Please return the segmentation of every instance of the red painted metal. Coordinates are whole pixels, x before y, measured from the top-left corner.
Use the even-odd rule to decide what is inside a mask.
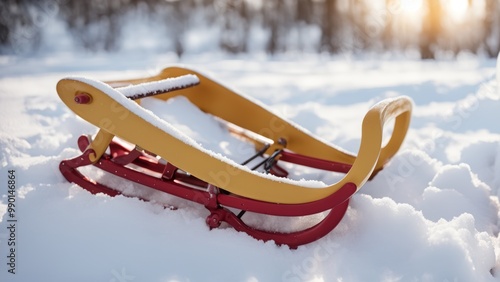
[[[115,190],[103,185],[96,182],[81,174],[76,168],[83,166],[90,165],[91,163],[89,157],[90,154],[94,154],[94,151],[90,149],[90,150],[85,151],[82,155],[72,159],[62,161],[59,166],[61,172],[66,179],[71,182],[76,184],[89,191],[93,194],[103,193],[111,196],[115,196],[121,194]]]
[[[220,194],[218,197],[218,201],[221,205],[258,213],[280,216],[301,216],[310,215],[326,211],[339,205],[350,198],[356,191],[356,185],[352,183],[346,183],[341,189],[327,197],[316,201],[300,204],[283,204],[266,202],[240,197],[233,195],[228,195]]]
[[[165,166],[164,170],[162,174],[162,177],[169,180],[174,178],[176,171],[177,173],[178,168],[173,165],[174,164],[168,163]]]
[[[90,94],[83,92],[82,92],[75,95],[74,101],[79,104],[88,104],[92,102],[92,96]]]
[[[336,192],[325,198],[317,201],[300,204],[284,204],[265,202],[242,197],[227,192],[223,193],[216,187],[184,172],[171,164],[162,164],[155,158],[139,150],[130,150],[120,143],[113,141],[109,146],[110,154],[105,154],[93,165],[112,174],[159,191],[165,192],[178,197],[198,203],[204,206],[210,211],[210,215],[206,218],[207,225],[211,228],[217,228],[222,222],[226,222],[237,230],[245,232],[257,239],[266,241],[273,240],[279,245],[284,244],[294,248],[300,245],[309,243],[322,237],[328,233],[340,222],[348,207],[349,198],[357,191],[356,184],[348,183]],[[246,211],[278,216],[304,216],[329,211],[328,215],[320,222],[313,226],[304,230],[288,233],[273,232],[256,229],[245,224],[243,220],[227,208],[234,208]],[[94,181],[81,174],[76,168],[93,164],[88,157],[95,152],[88,148],[90,138],[86,136],[81,136],[78,141],[79,148],[83,151],[82,155],[72,159],[61,161],[60,169],[64,177],[69,181],[75,183],[94,194],[102,193],[112,196],[120,195],[120,192]],[[326,161],[283,151],[280,160],[332,171],[348,171],[349,165]],[[132,164],[152,173],[139,172],[138,170],[127,165]],[[279,167],[280,174],[284,174],[284,170]],[[159,176],[152,176],[155,172]]]
[[[281,154],[280,160],[283,161],[301,165],[324,170],[337,172],[346,173],[351,169],[352,165],[343,163],[325,160],[303,155],[294,153],[289,151],[283,151]]]
[[[276,176],[281,177],[286,177],[288,176],[288,172],[277,163],[275,163],[271,168],[269,172],[270,173]]]
[[[338,225],[342,219],[348,208],[349,201],[348,199],[339,205],[331,209],[329,213],[322,221],[311,227],[300,231],[287,233],[275,232],[271,232],[255,229],[245,224],[235,215],[225,209],[223,211],[224,221],[228,223],[234,228],[239,231],[242,231],[257,239],[265,241],[273,240],[276,243],[280,245],[287,245],[291,248],[297,248],[298,246],[310,243],[319,239],[326,235]]]

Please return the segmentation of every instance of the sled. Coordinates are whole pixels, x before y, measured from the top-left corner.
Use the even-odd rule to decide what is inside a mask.
[[[102,193],[112,196],[121,195],[120,191],[97,182],[82,174],[78,169],[87,166],[92,166],[130,181],[203,205],[210,212],[205,221],[210,228],[216,228],[225,222],[238,231],[242,231],[257,239],[265,241],[273,240],[277,245],[287,245],[293,248],[312,242],[326,235],[340,222],[347,210],[350,198],[367,181],[381,170],[400,148],[409,126],[412,107],[412,101],[404,96],[384,100],[374,105],[363,118],[360,148],[356,156],[316,138],[299,126],[273,113],[264,106],[223,85],[207,75],[188,68],[175,66],[166,68],[157,75],[145,78],[106,82],[80,77],[64,78],[57,83],[57,91],[61,100],[77,115],[97,127],[99,132],[93,137],[82,135],[77,142],[82,154],[72,159],[64,160],[60,163],[60,170],[66,179],[95,194]],[[255,147],[255,154],[243,163],[237,163],[208,150],[151,112],[141,107],[141,98],[150,97],[165,100],[182,95],[203,111],[223,121],[231,132],[252,143]],[[296,217],[328,212],[326,216],[314,226],[294,232],[278,232],[258,229],[246,224],[244,220],[246,212],[277,216]],[[287,178],[287,173],[282,164],[288,163],[344,174],[337,183],[327,185],[317,181],[300,181]],[[387,142],[383,144],[383,126],[390,120],[394,120],[394,128]],[[246,166],[250,161],[259,163],[253,167]],[[124,141],[136,147],[125,146]]]

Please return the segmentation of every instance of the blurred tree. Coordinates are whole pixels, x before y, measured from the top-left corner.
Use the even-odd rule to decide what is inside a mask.
[[[219,40],[219,45],[222,50],[232,53],[242,53],[247,51],[248,39],[250,27],[249,23],[250,19],[248,5],[245,0],[224,0],[218,5],[220,10],[220,16],[222,21],[220,41]]]
[[[85,49],[93,51],[105,50],[106,51],[114,51],[119,49],[119,41],[121,33],[121,26],[124,19],[122,16],[129,7],[127,0],[114,0],[108,1],[92,0],[86,1],[68,0],[61,7],[61,14],[69,30],[75,41]]]
[[[483,24],[485,33],[485,38],[484,42],[487,53],[491,58],[495,58],[499,54],[500,50],[500,5],[497,0],[485,0],[485,15],[483,20]]]
[[[309,35],[308,36],[307,26],[314,24],[314,4],[312,0],[297,0],[295,7],[295,11],[294,18],[295,27],[297,30],[297,45],[299,50],[303,50]]]
[[[442,26],[441,25],[442,9],[440,1],[432,0],[425,0],[425,9],[426,9],[424,14],[422,30],[420,38],[420,53],[422,59],[435,59],[435,51],[437,47],[438,40],[441,33]]]
[[[185,34],[189,29],[189,17],[193,10],[195,9],[196,5],[193,0],[177,0],[175,1],[168,1],[161,3],[156,3],[156,6],[164,6],[163,12],[162,17],[163,16],[168,29],[167,40],[169,40],[173,46],[174,50],[178,57],[180,57],[184,54],[185,50],[185,46],[184,39]]]
[[[332,53],[338,53],[341,49],[342,42],[341,38],[339,34],[341,20],[340,17],[340,13],[337,7],[337,0],[324,0],[323,15],[322,14],[321,28],[320,51],[324,51]]]
[[[286,41],[288,33],[292,23],[290,13],[291,1],[281,0],[274,0],[270,1],[263,1],[262,7],[262,11],[264,22],[264,28],[269,31],[268,39],[266,45],[266,51],[271,54],[286,51]]]
[[[9,53],[24,54],[31,53],[37,49],[41,42],[41,29],[46,17],[53,16],[47,1],[11,0],[2,0],[0,4],[0,51],[3,53]]]
[[[313,21],[313,0],[297,0],[295,7],[296,7],[295,17],[295,21],[299,23],[307,24],[311,24]]]
[[[382,50],[386,44],[391,44],[391,41],[389,37],[392,37],[391,30],[392,27],[391,18],[389,11],[389,6],[382,6],[385,1],[378,3],[377,2],[366,0],[349,1],[353,7],[354,14],[352,16],[353,20],[352,25],[354,29],[354,43],[353,45],[357,51],[376,50]],[[388,39],[387,43],[384,43],[384,39]],[[387,48],[394,48],[391,46]]]
[[[464,50],[476,53],[483,51],[494,58],[500,50],[500,0],[469,0],[469,10],[461,19],[451,19],[450,7],[456,3],[439,0],[423,0],[423,12],[407,11],[400,0],[259,0],[86,0],[1,0],[0,5],[0,53],[30,53],[37,49],[49,29],[47,25],[59,21],[63,23],[75,43],[83,49],[93,51],[116,51],[122,47],[123,26],[134,14],[166,31],[164,35],[155,39],[165,46],[165,51],[173,51],[181,57],[188,49],[192,37],[199,44],[197,39],[191,36],[193,29],[202,28],[219,35],[209,39],[211,46],[230,53],[248,52],[250,44],[257,47],[261,42],[265,47],[265,51],[272,54],[289,50],[310,50],[315,47],[320,52],[332,53],[373,50],[384,51],[400,48],[418,48],[423,59],[436,58],[436,51],[451,51],[456,54]],[[251,34],[260,41],[256,44],[249,42]]]
[[[349,2],[351,8],[349,18],[349,24],[353,31],[353,42],[352,46],[355,52],[367,49],[375,42],[375,37],[377,32],[376,29],[379,28],[378,23],[373,16],[373,12],[371,16],[369,10],[370,8],[367,3],[363,0],[357,0]]]
[[[394,41],[395,37],[394,28],[395,23],[394,20],[395,15],[394,15],[397,11],[401,9],[400,6],[400,0],[385,0],[385,20],[381,37],[382,42],[384,50],[389,50],[395,47]]]

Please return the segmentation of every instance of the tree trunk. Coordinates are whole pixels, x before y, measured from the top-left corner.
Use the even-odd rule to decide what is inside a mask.
[[[484,18],[483,23],[485,34],[484,43],[485,41],[485,48],[490,58],[495,58],[500,50],[500,15],[499,6],[496,0],[486,0],[485,7],[485,14]]]
[[[339,13],[336,6],[337,2],[336,0],[325,0],[324,5],[322,22],[321,29],[321,34],[320,51],[326,51],[332,53],[336,53],[340,51],[340,45],[338,33],[339,28],[338,23],[340,22]]]
[[[432,0],[426,0],[426,12],[423,19],[423,23],[421,36],[420,41],[420,51],[422,59],[435,59],[435,50],[437,47],[438,39],[441,33],[441,24],[442,10],[440,1]]]

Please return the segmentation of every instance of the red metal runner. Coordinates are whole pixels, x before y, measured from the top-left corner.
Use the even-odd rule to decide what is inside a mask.
[[[205,206],[211,212],[206,221],[210,228],[218,227],[222,222],[226,222],[238,231],[242,231],[257,239],[265,241],[273,240],[280,245],[284,244],[294,248],[314,241],[328,234],[342,219],[348,207],[349,198],[354,194],[357,188],[354,183],[347,183],[340,190],[321,200],[300,204],[285,204],[265,202],[243,197],[222,191],[216,187],[193,176],[186,174],[169,163],[165,164],[160,163],[156,158],[138,150],[129,150],[114,140],[110,145],[110,154],[105,154],[93,165],[105,171],[128,180]],[[300,231],[288,233],[273,232],[256,229],[245,224],[243,220],[227,208],[234,208],[245,211],[278,216],[304,216],[329,211],[323,220],[311,227]],[[91,165],[89,155],[95,152],[87,148],[90,141],[88,136],[81,136],[78,141],[79,148],[83,151],[82,155],[69,160],[65,160],[60,163],[60,169],[64,177],[69,181],[78,185],[94,194],[101,193],[113,196],[123,194],[118,191],[96,182],[81,174],[76,168]],[[345,173],[349,171],[350,165],[313,158],[286,151],[283,151],[279,160],[320,169]],[[140,172],[127,166],[133,164],[149,171],[158,173],[160,177]]]

